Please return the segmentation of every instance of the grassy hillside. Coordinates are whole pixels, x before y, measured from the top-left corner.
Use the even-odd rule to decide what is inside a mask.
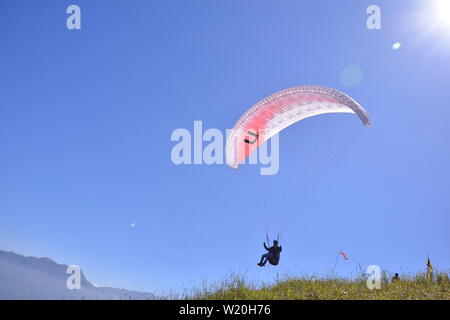
[[[248,281],[242,276],[233,275],[220,283],[209,285],[205,284],[202,288],[194,290],[187,298],[192,299],[252,299],[279,299],[283,300],[288,299],[394,299],[439,299],[450,300],[450,285],[448,273],[442,273],[435,275],[433,280],[426,280],[426,274],[419,274],[411,276],[401,275],[399,281],[392,281],[388,273],[384,272],[381,284],[381,289],[368,289],[366,283],[367,279],[363,276],[353,279],[349,279],[305,277],[298,278],[290,276],[277,280],[274,284],[268,285],[263,284],[257,285]]]

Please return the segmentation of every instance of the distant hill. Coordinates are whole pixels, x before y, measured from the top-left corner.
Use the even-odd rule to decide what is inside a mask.
[[[121,289],[106,287],[97,287],[87,280],[83,273],[81,273],[81,289],[68,290],[66,286],[66,281],[69,276],[66,272],[68,266],[63,264],[59,264],[48,258],[43,258],[27,257],[11,252],[7,252],[0,250],[0,299],[32,299],[47,300],[52,299],[77,300],[81,299],[92,300],[128,300],[157,299],[157,297],[151,293],[132,291]]]

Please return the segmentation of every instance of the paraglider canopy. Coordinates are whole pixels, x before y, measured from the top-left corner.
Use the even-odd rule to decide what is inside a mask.
[[[339,91],[331,88],[320,86],[298,86],[277,92],[260,101],[245,112],[235,124],[227,141],[226,148],[226,162],[232,168],[237,169],[239,165],[243,163],[247,157],[263,143],[282,130],[291,125],[299,121],[319,114],[336,113],[352,113],[357,115],[365,126],[370,127],[370,119],[368,114],[354,99]]]

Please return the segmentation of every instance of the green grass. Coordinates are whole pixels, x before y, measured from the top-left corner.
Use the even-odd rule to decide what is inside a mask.
[[[272,284],[257,284],[238,275],[232,274],[221,282],[209,285],[205,282],[201,288],[195,289],[190,293],[185,295],[186,299],[241,300],[247,299],[252,300],[286,300],[309,299],[319,300],[340,299],[345,300],[388,299],[392,300],[417,299],[437,299],[450,300],[450,285],[448,272],[435,275],[434,280],[426,280],[426,274],[417,274],[412,276],[400,275],[400,281],[391,282],[391,275],[387,272],[383,272],[381,289],[368,289],[365,276],[360,276],[353,279],[333,278],[319,278],[312,276],[305,276],[301,277],[287,276],[278,279]]]

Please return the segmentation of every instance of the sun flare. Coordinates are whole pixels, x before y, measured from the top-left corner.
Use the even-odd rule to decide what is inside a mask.
[[[436,0],[436,10],[438,19],[440,23],[445,23],[449,25],[450,25],[450,0]]]

